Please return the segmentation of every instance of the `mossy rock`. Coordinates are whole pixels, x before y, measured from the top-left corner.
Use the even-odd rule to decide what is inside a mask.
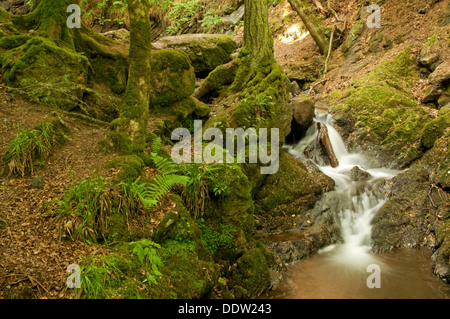
[[[157,42],[153,43],[153,47],[157,49],[172,49],[184,51],[188,56],[195,70],[195,73],[208,73],[210,72],[220,65],[228,63],[231,59],[230,55],[236,50],[237,44],[231,36],[220,34],[188,34],[184,35],[160,38]]]
[[[150,294],[151,298],[162,299],[191,299],[208,298],[217,282],[219,277],[219,267],[211,260],[204,260],[197,255],[194,242],[184,241],[167,240],[163,244],[160,253],[164,265],[158,268],[162,274],[159,285],[152,285]]]
[[[441,187],[446,190],[450,190],[450,130],[447,129],[446,133],[440,138],[434,142],[433,148],[426,152],[420,162],[422,166],[428,169],[431,175],[431,180],[432,180]]]
[[[450,220],[447,220],[444,225],[441,226],[437,233],[437,237],[436,246],[439,248],[434,269],[434,273],[438,276],[447,280],[450,280]]]
[[[118,168],[120,169],[116,176],[117,182],[126,181],[131,182],[137,179],[142,173],[144,165],[144,161],[140,157],[136,155],[128,155],[124,156],[120,156],[114,159],[109,163],[108,162],[107,168]]]
[[[159,50],[152,52],[151,63],[151,99],[150,104],[152,108],[157,109],[169,106],[177,102],[182,101],[194,93],[195,87],[195,75],[194,70],[186,53],[175,50]]]
[[[210,254],[204,246],[201,240],[201,231],[198,226],[184,206],[181,197],[172,194],[171,199],[177,204],[174,210],[167,212],[155,231],[152,237],[155,242],[163,244],[167,241],[174,241],[183,242],[188,241],[195,244],[195,251],[199,258],[206,260],[210,260],[212,259]]]
[[[407,166],[424,154],[418,150],[418,142],[424,125],[433,118],[422,106],[418,104],[411,91],[415,81],[419,79],[418,69],[410,57],[411,47],[408,47],[395,56],[392,60],[385,60],[372,71],[355,80],[349,88],[342,91],[336,91],[328,95],[329,104],[333,105],[332,111],[337,117],[349,119],[343,123],[338,123],[346,133],[352,132],[349,138],[350,144],[369,152],[377,153],[383,164],[392,164],[402,168]]]
[[[237,231],[243,230],[246,235],[250,235],[252,233],[254,226],[253,214],[254,208],[252,196],[252,185],[248,178],[243,172],[242,167],[238,166],[234,166],[230,169],[224,168],[225,170],[222,176],[223,180],[222,185],[227,189],[219,198],[214,198],[210,201],[206,211],[205,218],[216,220],[220,223],[227,223],[233,225]]]
[[[438,189],[431,189],[431,184],[430,175],[427,169],[416,163],[412,167],[393,178],[392,183],[391,196],[381,209],[377,212],[372,221],[372,245],[375,252],[383,252],[391,250],[395,248],[411,248],[426,247],[433,248],[434,243],[430,238],[438,231],[439,221],[436,215],[444,211],[446,203],[444,197],[440,196]]]
[[[193,120],[205,118],[209,115],[210,111],[209,106],[202,102],[191,96],[181,101],[176,102],[164,108],[154,110],[154,113],[161,119],[158,128],[158,135],[170,137],[174,129],[184,127],[193,130]]]
[[[48,104],[55,105],[65,110],[70,110],[74,108],[82,98],[84,90],[83,87],[88,86],[91,74],[91,67],[86,57],[73,51],[56,46],[51,40],[40,37],[34,37],[21,46],[6,52],[2,59],[2,71],[6,84],[11,87],[22,88],[25,93],[32,99],[41,101]]]
[[[270,284],[270,270],[264,252],[259,248],[253,248],[245,253],[243,256],[238,259],[236,263],[237,265],[236,269],[233,273],[232,280],[232,284],[235,290],[241,291],[239,298],[249,298],[256,297],[269,288]]]
[[[440,138],[444,133],[447,128],[450,127],[450,109],[446,108],[442,108],[439,113],[437,118],[432,120],[425,125],[420,134],[420,143],[421,147],[425,150],[432,148],[436,140]]]
[[[318,197],[325,191],[331,191],[334,187],[334,181],[319,171],[309,172],[305,165],[299,160],[290,155],[284,151],[281,151],[278,172],[267,177],[258,191],[255,196],[255,201],[256,213],[264,215],[273,216],[283,214],[282,211],[287,214],[292,214],[301,213],[313,207]]]

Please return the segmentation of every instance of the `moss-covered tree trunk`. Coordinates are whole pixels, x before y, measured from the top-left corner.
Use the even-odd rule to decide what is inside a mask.
[[[242,89],[257,73],[260,68],[265,66],[269,66],[274,63],[273,39],[271,33],[268,22],[268,6],[266,0],[245,0],[244,31],[244,39],[242,48],[239,55],[238,68],[235,79],[230,88],[231,92],[236,92]]]
[[[69,5],[74,4],[78,4],[80,0],[36,0],[31,12],[26,15],[14,17],[14,23],[24,29],[38,31],[40,35],[49,38],[59,45],[64,45],[74,50],[74,44],[70,30],[67,26],[67,18],[69,14],[66,12]]]
[[[151,49],[151,26],[148,13],[149,9],[147,0],[128,0],[128,6],[130,21],[130,41],[129,60],[130,66],[125,99],[120,118],[115,121],[116,126],[119,131],[126,133],[131,142],[132,150],[140,152],[144,147],[145,143],[149,110],[151,71],[150,63]]]
[[[308,14],[298,0],[288,0],[291,6],[297,13],[300,17],[302,21],[310,33],[312,37],[318,46],[321,53],[327,55],[329,48],[329,42],[327,38],[321,29],[313,20],[309,18]]]

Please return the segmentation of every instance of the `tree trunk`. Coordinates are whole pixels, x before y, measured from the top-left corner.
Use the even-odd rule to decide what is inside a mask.
[[[143,148],[145,143],[149,110],[150,90],[150,75],[151,69],[150,65],[151,49],[151,26],[148,13],[149,9],[147,0],[128,0],[128,6],[130,21],[130,41],[129,58],[130,66],[125,99],[122,112],[121,111],[122,126],[121,130],[125,130],[135,150]]]
[[[67,8],[70,4],[78,4],[80,0],[36,0],[32,11],[26,15],[22,16],[14,16],[13,23],[23,29],[28,30],[37,30],[41,36],[47,37],[59,45],[74,49],[74,44],[70,30],[66,23],[69,13],[66,12]]]
[[[336,156],[332,147],[328,132],[326,125],[325,125],[321,123],[317,123],[319,133],[317,138],[318,142],[319,143],[326,154],[332,167],[334,168],[339,166],[339,162]]]
[[[327,55],[328,51],[328,40],[324,34],[321,29],[314,21],[309,18],[305,10],[300,3],[296,0],[288,0],[292,8],[297,12],[316,43],[318,45],[319,49],[322,54]]]
[[[259,69],[269,66],[275,62],[272,36],[268,22],[268,6],[266,0],[245,0],[244,29],[244,39],[242,48],[239,54],[239,64],[237,73],[234,81],[230,88],[231,92],[236,92],[242,89],[257,73]]]

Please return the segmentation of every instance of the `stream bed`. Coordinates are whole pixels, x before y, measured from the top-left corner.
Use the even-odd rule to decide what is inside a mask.
[[[387,184],[401,171],[375,166],[361,154],[348,152],[344,142],[334,127],[331,115],[324,113],[316,113],[315,123],[308,130],[305,137],[294,145],[287,146],[286,150],[292,155],[304,161],[311,161],[324,173],[333,179],[336,185],[334,190],[325,194],[324,199],[333,214],[335,222],[339,227],[341,240],[339,243],[322,248],[319,253],[308,259],[290,263],[283,280],[278,287],[262,298],[316,299],[450,299],[450,285],[433,275],[431,255],[433,251],[426,249],[400,249],[387,253],[373,255],[371,244],[371,220],[387,200]],[[317,123],[326,125],[330,142],[335,155],[339,163],[332,168],[317,142]],[[293,241],[299,235],[294,231],[273,235],[272,241]]]

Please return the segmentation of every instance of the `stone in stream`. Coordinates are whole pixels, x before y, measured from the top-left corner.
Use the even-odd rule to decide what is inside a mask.
[[[356,166],[352,168],[350,172],[350,177],[352,181],[364,181],[368,180],[372,177],[370,173],[361,169],[357,166]]]
[[[311,97],[302,95],[297,97],[293,98],[290,103],[293,111],[293,119],[291,125],[291,132],[289,135],[288,139],[297,141],[301,139],[305,134],[307,130],[313,122],[314,117],[315,113],[315,103]]]

